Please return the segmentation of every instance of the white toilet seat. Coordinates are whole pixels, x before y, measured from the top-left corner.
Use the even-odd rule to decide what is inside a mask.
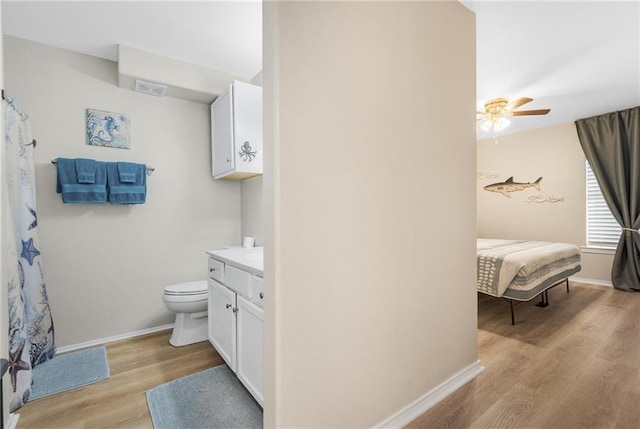
[[[208,297],[207,293],[179,294],[169,294],[165,292],[163,295],[163,301],[173,303],[187,303],[185,302],[193,303],[203,301],[207,301]]]
[[[202,281],[194,281],[181,283],[168,286],[164,288],[164,294],[167,295],[185,296],[188,295],[199,295],[207,293],[207,281],[206,280]]]

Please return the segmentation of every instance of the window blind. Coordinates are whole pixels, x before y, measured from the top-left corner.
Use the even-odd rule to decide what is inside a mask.
[[[614,249],[616,248],[621,235],[622,229],[611,213],[606,203],[594,174],[588,162],[586,162],[587,210],[587,246]]]

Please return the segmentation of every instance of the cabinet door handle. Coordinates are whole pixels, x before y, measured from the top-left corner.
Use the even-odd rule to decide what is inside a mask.
[[[236,307],[235,307],[232,309],[233,313],[239,312],[237,311],[240,310]]]
[[[210,268],[210,272],[214,272],[216,269],[214,268]]]
[[[261,292],[259,294],[260,299],[263,299],[264,298],[264,294],[265,293]]]
[[[231,306],[231,304],[226,304],[226,307],[228,310]]]

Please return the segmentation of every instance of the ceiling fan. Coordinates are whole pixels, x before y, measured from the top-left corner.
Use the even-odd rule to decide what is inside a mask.
[[[501,131],[507,127],[511,122],[506,118],[513,116],[544,115],[550,112],[550,109],[545,109],[525,110],[517,111],[516,109],[532,101],[532,98],[523,97],[511,102],[506,98],[497,98],[487,101],[484,105],[485,112],[478,111],[477,114],[484,115],[477,121],[483,121],[480,125],[483,130],[488,131],[492,129],[495,133]]]

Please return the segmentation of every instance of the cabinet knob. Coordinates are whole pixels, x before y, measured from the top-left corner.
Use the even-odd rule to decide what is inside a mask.
[[[264,298],[264,294],[265,293],[261,292],[259,294],[260,299],[263,299]]]
[[[226,304],[226,307],[228,310],[231,306],[231,304]]]
[[[227,158],[226,161],[227,163],[231,162],[231,158]]]
[[[235,313],[238,312],[238,308],[236,307],[235,306],[232,310],[234,314]]]
[[[214,272],[215,270],[215,268],[210,268],[210,272]]]

